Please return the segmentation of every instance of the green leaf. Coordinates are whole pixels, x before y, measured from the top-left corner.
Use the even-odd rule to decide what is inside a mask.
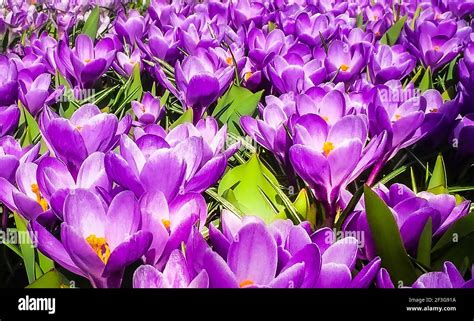
[[[410,260],[404,247],[397,224],[393,215],[390,210],[380,197],[366,185],[364,188],[364,195],[367,219],[369,224],[372,236],[374,240],[377,253],[381,257],[383,266],[389,271],[393,281],[397,282],[402,281],[404,285],[411,285],[417,277],[415,269]]]
[[[471,232],[460,239],[451,246],[446,247],[437,251],[433,255],[434,259],[432,265],[433,270],[438,270],[442,268],[444,262],[449,261],[451,262],[459,268],[464,265],[466,258],[470,267],[474,260],[474,232]]]
[[[286,209],[287,213],[288,211],[289,216],[295,224],[298,224],[302,222],[300,215],[295,207],[293,203],[283,191],[279,185],[274,183],[271,178],[270,178],[264,174],[264,175],[268,182],[273,188],[274,190],[280,198],[285,206],[284,210],[279,212],[279,215],[283,217],[287,217],[287,216],[284,211]],[[273,205],[270,200],[270,205],[274,206]],[[305,217],[303,216],[301,215],[301,217]],[[263,192],[261,189],[260,190]]]
[[[22,146],[28,146],[34,142],[36,138],[40,135],[40,130],[37,122],[35,119],[21,103],[21,109],[23,113],[27,127],[26,129],[27,131],[25,137],[23,141]]]
[[[423,92],[429,89],[432,89],[433,87],[432,75],[430,66],[425,71],[425,72],[419,86],[419,89]]]
[[[50,259],[40,252],[38,250],[38,256],[39,266],[43,272],[46,272],[51,270],[54,269],[54,261]]]
[[[26,220],[21,217],[18,214],[14,213],[14,218],[18,232],[20,233],[21,237],[20,247],[29,283],[31,283],[36,280],[35,273],[35,248],[33,243],[28,232]]]
[[[407,19],[407,16],[404,16],[392,25],[382,37],[380,43],[392,46],[397,42],[403,27]]]
[[[362,30],[363,24],[363,14],[362,12],[358,14],[357,13],[356,20],[356,24],[357,28],[361,28]]]
[[[220,98],[212,114],[212,116],[218,119],[220,123],[228,125],[228,131],[239,135],[242,131],[240,128],[240,117],[246,115],[252,115],[254,114],[263,93],[263,90],[254,94],[246,88],[233,85],[226,93],[225,95]]]
[[[446,171],[444,161],[442,155],[438,155],[428,186],[427,191],[436,194],[444,194],[448,192],[447,185]]]
[[[431,256],[432,234],[432,220],[430,216],[422,232],[418,243],[417,252],[417,260],[424,265],[429,267],[431,264]]]
[[[296,199],[293,204],[298,214],[304,219],[309,221],[314,224],[315,223],[315,217],[312,218],[312,211],[310,201],[308,195],[307,190],[303,188],[298,194]]]
[[[132,82],[130,86],[127,91],[127,95],[131,94],[129,93],[134,93],[134,94],[130,96],[130,101],[135,100],[139,101],[141,98],[143,93],[143,89],[141,81],[140,70],[140,66],[137,62],[134,67],[132,77]]]
[[[414,30],[415,28],[416,21],[420,15],[422,8],[421,6],[418,6],[416,10],[413,18],[411,24],[411,29]]]
[[[233,168],[226,173],[222,179],[218,187],[218,194],[225,197],[226,191],[231,190],[234,199],[225,198],[241,211],[245,215],[254,215],[260,217],[266,222],[271,222],[281,216],[274,213],[274,208],[281,212],[285,207],[272,185],[278,185],[278,181],[274,176],[260,161],[256,155],[253,155],[248,162]],[[272,206],[267,202],[270,201]],[[270,180],[272,184],[267,181]]]
[[[188,122],[192,122],[193,120],[193,111],[192,109],[188,109],[172,124],[171,124],[169,128],[170,130],[181,124]]]
[[[411,179],[412,189],[415,194],[417,193],[417,185],[415,175],[413,168],[414,167],[410,167],[410,175]]]
[[[474,233],[474,213],[471,213],[466,216],[460,219],[453,224],[442,236],[436,243],[432,250],[432,254],[436,255],[436,252],[442,251],[444,249],[455,246],[459,243],[460,240],[472,233]]]
[[[27,286],[26,288],[62,288],[69,287],[69,280],[63,275],[58,271],[55,269],[49,271],[43,275],[34,282]]]
[[[99,6],[96,6],[91,12],[89,16],[82,29],[82,33],[87,35],[93,40],[95,40],[97,36],[97,32],[99,27],[100,9]]]

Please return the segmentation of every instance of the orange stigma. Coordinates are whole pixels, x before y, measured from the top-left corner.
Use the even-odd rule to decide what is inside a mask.
[[[341,70],[344,71],[344,72],[349,70],[350,68],[351,67],[345,64],[342,64],[340,67]]]
[[[430,112],[434,113],[438,112],[438,108],[433,108],[429,110]]]
[[[110,249],[107,243],[105,238],[101,237],[97,237],[93,234],[92,234],[85,239],[104,264],[107,264],[107,262],[110,256]]]
[[[398,120],[402,118],[403,117],[399,114],[396,114],[395,117],[396,120]]]
[[[325,142],[323,146],[323,152],[325,156],[328,156],[330,153],[334,148],[334,144],[331,142]]]
[[[31,190],[36,196],[36,200],[40,205],[43,210],[44,211],[46,211],[48,209],[48,205],[47,201],[43,198],[39,189],[39,186],[35,183],[31,185]]]
[[[245,81],[249,81],[247,80],[252,76],[252,72],[246,72],[244,76]]]
[[[251,280],[247,279],[239,283],[239,287],[242,288],[243,288],[256,284]]]
[[[228,57],[226,58],[226,62],[228,65],[232,65],[233,64],[233,60],[232,57]]]
[[[171,221],[167,219],[163,219],[161,220],[165,228],[168,230],[170,229]]]
[[[91,62],[91,59],[87,58],[89,59],[84,59],[84,63],[86,63],[86,64]]]

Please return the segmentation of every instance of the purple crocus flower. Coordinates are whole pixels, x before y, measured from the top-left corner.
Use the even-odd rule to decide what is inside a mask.
[[[225,64],[214,54],[210,51],[203,50],[197,50],[194,55],[186,57],[182,63],[176,62],[175,70],[177,89],[182,93],[181,98],[188,108],[193,108],[195,115],[195,119],[200,119],[206,108],[218,98],[228,87],[233,76],[233,69],[231,65]]]
[[[428,272],[423,274],[412,284],[411,288],[474,288],[474,277],[467,281],[465,281],[458,269],[453,263],[446,261],[443,265],[443,270],[439,272]],[[386,268],[381,268],[377,275],[376,284],[378,288],[393,288],[395,287]]]
[[[408,252],[415,255],[419,239],[427,220],[431,217],[432,223],[432,234],[434,239],[439,239],[449,227],[461,218],[468,214],[469,210],[470,202],[465,200],[458,205],[454,196],[447,194],[436,195],[428,192],[421,192],[416,194],[407,187],[401,184],[394,184],[388,189],[381,185],[376,191],[384,200],[392,212],[400,230],[401,237]],[[363,252],[364,256],[368,258],[372,258],[376,255],[375,250],[375,245],[370,232],[370,228],[364,210],[360,210],[351,214],[345,223],[344,229],[354,231],[364,231],[365,239],[365,246]]]
[[[77,86],[82,89],[87,88],[91,88],[95,83],[108,69],[114,60],[116,52],[113,40],[110,38],[104,38],[98,41],[95,47],[91,38],[85,34],[81,34],[76,39],[74,48],[70,49],[65,41],[61,40],[58,45],[55,55],[55,60],[58,68],[61,73],[68,81],[72,88]]]
[[[474,146],[472,138],[474,134],[474,114],[470,113],[472,114],[468,114],[460,119],[457,124],[453,131],[451,139],[452,145],[457,149],[460,154],[465,156],[468,155],[474,155]]]
[[[207,251],[204,256],[203,264],[209,276],[209,283],[210,287],[236,288],[253,287],[299,287],[302,283],[305,270],[304,263],[296,263],[285,271],[277,275],[277,271],[278,255],[276,242],[263,223],[259,223],[255,222],[244,225],[239,231],[234,239],[230,244],[227,258],[227,262],[215,252]]]
[[[427,99],[423,96],[414,88],[413,83],[404,88],[399,80],[393,80],[376,88],[377,94],[374,99],[374,103],[368,105],[368,112],[370,132],[374,135],[378,134],[384,131],[388,132],[388,137],[384,159],[379,162],[381,163],[392,158],[401,149],[411,145],[418,141],[430,133],[439,123],[444,115],[438,111],[435,105],[431,105],[427,111]],[[425,117],[426,113],[431,113],[430,117]],[[432,101],[430,94],[426,95]]]
[[[418,56],[426,67],[430,67],[433,72],[456,57],[462,47],[463,42],[470,32],[470,28],[459,27],[454,20],[447,19],[439,22],[423,21],[414,31],[409,28],[405,28],[407,35],[408,44],[408,49],[412,51],[414,55]]]
[[[116,61],[114,61],[112,65],[115,70],[120,74],[125,77],[130,77],[133,73],[133,71],[137,63],[142,68],[141,58],[141,54],[140,49],[136,48],[128,55],[122,52],[117,52],[117,57]]]
[[[389,80],[396,79],[398,80],[403,78],[413,70],[416,64],[416,59],[406,51],[402,45],[396,45],[391,47],[387,45],[380,45],[371,57],[369,64],[369,71],[372,82],[376,84],[383,84]]]
[[[4,71],[0,75],[0,106],[8,106],[12,104],[16,103],[18,95],[18,84],[17,82],[18,74],[16,65],[6,56],[0,54],[0,69]]]
[[[61,240],[56,239],[48,230],[35,221],[30,224],[30,229],[37,235],[38,247],[40,251],[70,271],[88,278],[94,287],[119,287],[125,267],[133,263],[146,253],[152,241],[153,237],[151,233],[140,230],[140,214],[137,200],[131,192],[125,191],[115,197],[108,208],[96,194],[86,190],[78,189],[73,191],[67,196],[64,206],[64,222],[61,226]]]
[[[336,29],[333,22],[330,18],[330,15],[320,14],[310,15],[306,12],[302,12],[296,17],[295,28],[295,36],[297,36],[299,40],[308,45],[313,46],[320,46],[323,38],[327,42],[331,39]]]
[[[351,47],[347,44],[339,40],[334,40],[329,47],[326,59],[324,64],[326,68],[329,78],[334,79],[334,82],[338,82],[342,81],[345,82],[350,80],[359,75],[360,72],[366,64],[367,56],[367,52],[366,48],[362,43]]]
[[[145,31],[145,17],[141,16],[139,12],[135,10],[130,10],[127,17],[122,10],[115,21],[114,27],[117,34],[120,40],[133,45],[137,39],[141,39]]]
[[[51,74],[44,73],[34,79],[30,78],[28,74],[21,74],[19,78],[20,89],[19,94],[19,98],[22,103],[30,113],[31,115],[36,116],[41,110],[45,104],[50,105],[56,102],[57,99],[62,92],[64,86],[61,86],[54,91],[50,90],[51,80]]]
[[[74,112],[70,119],[55,117],[49,119],[45,116],[41,118],[41,127],[45,139],[57,157],[63,161],[68,167],[75,178],[83,161],[91,154],[97,151],[106,152],[113,148],[118,142],[120,135],[129,131],[129,117],[125,117],[119,122],[115,115],[101,112],[96,105],[88,104],[81,107]]]
[[[197,222],[201,229],[204,225],[207,215],[207,207],[204,199],[201,194],[191,193],[177,196],[172,201],[168,201],[165,194],[159,191],[145,193],[140,199],[140,206],[142,221],[142,230],[152,232],[154,237],[150,248],[145,257],[145,261],[149,264],[155,265],[161,269],[166,263],[173,250],[179,248],[182,242],[186,242],[194,226]]]
[[[191,278],[186,259],[183,254],[178,248],[172,252],[163,272],[150,265],[142,265],[134,272],[133,279],[133,287],[136,288],[208,288],[209,282],[207,271],[203,269],[196,277]]]
[[[23,148],[20,145],[13,137],[9,136],[5,136],[0,138],[0,177],[5,179],[13,184],[16,171],[19,165],[26,162],[30,162],[34,161],[37,157],[39,152],[40,146],[39,144],[33,146],[33,145]]]
[[[17,188],[5,179],[0,177],[0,188],[1,192],[0,199],[10,210],[18,213],[28,220],[36,219],[36,217],[49,209],[49,202],[44,197],[39,189],[36,177],[38,167],[35,163],[29,162],[25,162],[19,166],[16,172],[15,178],[18,188]]]
[[[267,96],[265,99],[267,105],[263,108],[262,119],[258,120],[250,116],[241,116],[240,121],[242,127],[248,135],[262,146],[276,154],[283,164],[289,165],[288,155],[288,151],[292,144],[292,140],[288,132],[288,124],[289,118],[295,113],[294,94],[286,94],[278,98],[274,96]]]
[[[239,143],[230,146],[227,150],[223,150],[226,134],[226,127],[218,129],[217,122],[211,117],[199,121],[196,126],[186,123],[178,126],[168,133],[157,131],[153,134],[145,134],[139,137],[135,142],[126,136],[122,136],[120,143],[120,155],[113,153],[108,153],[106,157],[106,169],[110,177],[120,185],[134,191],[137,196],[141,196],[146,191],[162,191],[170,202],[178,193],[191,192],[201,192],[213,185],[224,172],[228,158],[240,147]],[[164,175],[160,181],[153,178],[155,172],[160,172]]]
[[[326,71],[320,59],[310,59],[306,61],[297,53],[293,52],[285,55],[284,57],[280,56],[275,56],[274,61],[267,66],[268,77],[274,87],[281,93],[287,93],[291,92],[296,93],[301,93],[319,84],[325,80],[326,76]]]
[[[317,198],[326,205],[329,216],[334,215],[330,207],[339,197],[340,191],[378,159],[385,144],[385,133],[374,137],[366,147],[366,143],[368,135],[367,120],[363,115],[349,115],[343,117],[331,126],[320,116],[313,114],[307,114],[299,118],[294,127],[294,144],[290,149],[290,160],[294,167],[297,174],[305,180],[313,189]]]
[[[265,229],[261,229],[264,225],[260,219],[253,217],[245,217],[241,220],[228,212],[222,212],[222,233],[210,224],[210,237],[214,248],[221,256],[217,256],[209,251],[205,256],[203,264],[209,274],[211,287],[236,287],[231,272],[233,272],[240,287],[255,286],[290,287],[368,287],[380,267],[380,259],[376,258],[364,267],[353,280],[351,272],[354,268],[357,256],[358,243],[357,239],[350,237],[337,240],[332,230],[326,228],[318,231],[310,236],[307,222],[295,226],[288,220],[277,220]],[[252,235],[253,244],[261,244],[261,249],[250,248],[250,237],[247,233]],[[275,248],[277,254],[275,271],[277,276],[273,280],[274,274],[273,265],[274,259],[273,255]],[[231,251],[237,251],[239,259],[233,262],[231,257],[236,254]],[[228,267],[224,267],[222,258],[227,258]],[[258,271],[258,266],[265,266],[269,268],[262,271]],[[257,258],[252,255],[253,251],[260,254]],[[218,271],[224,272],[219,276]],[[255,283],[254,279],[260,279]]]
[[[275,55],[280,54],[282,49],[285,45],[286,41],[284,32],[279,29],[275,29],[267,34],[266,36],[261,29],[257,28],[253,28],[249,31],[247,40],[249,51],[248,58],[254,63],[257,68],[262,68],[266,66],[272,60]]]
[[[164,106],[161,106],[160,100],[156,98],[150,93],[146,92],[144,94],[141,102],[135,101],[131,101],[132,108],[134,113],[138,119],[138,123],[141,125],[145,125],[155,123],[160,120],[163,116],[165,112]]]
[[[0,107],[0,138],[7,135],[12,134],[17,128],[20,117],[21,112],[17,105],[9,105],[11,106]]]
[[[148,49],[152,56],[158,58],[167,62],[174,65],[177,58],[181,56],[178,47],[179,42],[176,34],[177,32],[175,28],[171,28],[165,32],[161,31],[162,30],[152,24],[148,33]]]
[[[49,157],[43,157],[38,163],[38,168],[36,176],[37,184],[42,197],[47,200],[53,211],[60,219],[63,219],[63,207],[65,199],[71,190],[79,188],[86,189],[95,192],[99,191],[108,193],[112,190],[112,185],[105,171],[104,160],[104,154],[100,152],[94,152],[87,157],[81,165],[76,178],[70,173],[66,165],[57,158]]]

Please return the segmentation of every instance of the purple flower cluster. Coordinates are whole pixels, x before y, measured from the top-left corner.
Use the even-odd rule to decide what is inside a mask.
[[[378,250],[375,225],[367,213],[369,206],[355,195],[362,184],[371,186],[392,216],[408,263],[419,255],[425,227],[430,226],[429,245],[439,264],[422,268],[406,287],[474,287],[473,274],[466,273],[457,257],[440,258],[435,245],[446,241],[448,233],[467,220],[471,226],[470,202],[446,187],[446,170],[440,180],[429,163],[438,152],[449,150],[453,166],[467,166],[456,178],[465,184],[474,154],[474,60],[473,1],[377,1],[231,0],[179,1],[149,0],[149,5],[125,1],[4,1],[0,4],[0,199],[3,229],[8,228],[10,213],[26,221],[31,237],[36,239],[39,251],[62,268],[87,279],[93,287],[120,287],[128,269],[135,267],[132,283],[137,288],[247,287],[298,288],[357,288],[398,286],[393,267]],[[413,168],[411,189],[397,176],[414,164],[422,164],[429,189],[418,192]],[[219,184],[236,170],[248,165],[254,154],[263,159],[258,170],[241,171],[232,187],[221,193]],[[260,197],[270,214],[264,218],[257,215]],[[401,180],[387,187],[377,181],[382,177]],[[246,180],[254,189],[244,186],[244,197],[235,189]],[[280,182],[297,189],[296,193],[280,190]],[[300,210],[300,195],[307,196],[305,210]],[[428,157],[416,157],[420,151]]]

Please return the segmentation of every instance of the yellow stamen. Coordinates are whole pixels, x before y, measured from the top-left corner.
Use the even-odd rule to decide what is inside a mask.
[[[432,48],[436,51],[439,51],[440,49],[440,47],[438,46],[434,46],[434,48]]]
[[[48,209],[48,204],[46,200],[42,197],[38,184],[35,183],[31,185],[31,190],[36,196],[36,200],[40,205],[44,212],[45,211]]]
[[[248,287],[249,286],[254,285],[254,282],[251,280],[247,279],[239,283],[239,287],[242,288]]]
[[[334,144],[331,142],[325,142],[323,146],[323,152],[325,156],[328,156],[330,153],[334,148]]]
[[[162,222],[165,228],[168,230],[170,229],[171,221],[167,219],[162,219]]]
[[[110,249],[107,243],[105,238],[101,237],[96,237],[96,235],[92,234],[85,239],[88,243],[96,253],[105,265],[106,264],[110,256]]]
[[[233,64],[233,60],[232,57],[228,57],[226,58],[226,62],[228,65],[232,65]]]
[[[396,120],[398,120],[402,118],[403,117],[399,114],[396,114],[395,117]]]
[[[351,67],[345,64],[342,64],[340,67],[341,70],[344,71],[344,72],[349,70],[350,68]]]
[[[326,116],[322,116],[322,117],[327,123],[329,120],[330,119]]]
[[[91,62],[91,59],[84,59],[84,62],[87,63]]]
[[[252,76],[252,72],[246,72],[244,76],[245,81],[249,81],[247,80]]]
[[[82,130],[82,126],[79,125],[74,128],[78,131],[81,131]]]

